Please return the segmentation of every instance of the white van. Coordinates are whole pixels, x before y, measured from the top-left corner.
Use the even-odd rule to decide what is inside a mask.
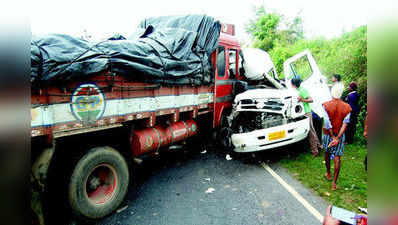
[[[244,67],[247,73],[246,76],[249,80],[252,77],[258,80],[261,78],[258,67],[263,65],[262,74],[263,84],[257,85],[254,89],[248,90],[236,96],[234,102],[233,110],[228,119],[232,134],[230,138],[234,152],[251,152],[264,150],[291,144],[303,140],[308,136],[309,128],[309,119],[304,116],[304,109],[303,104],[297,101],[298,93],[291,85],[291,80],[295,75],[299,75],[303,81],[301,85],[309,92],[314,101],[310,105],[312,110],[316,113],[321,116],[321,108],[323,103],[331,99],[326,77],[322,75],[314,59],[309,50],[304,51],[288,59],[284,64],[285,82],[278,80],[274,65],[271,59],[267,53],[258,49],[254,50],[245,50],[244,48],[243,53],[245,62]],[[254,63],[249,59],[257,56],[261,55],[263,63]],[[255,74],[250,74],[251,71],[255,71]],[[251,67],[256,66],[257,70]],[[253,64],[249,65],[250,60]]]

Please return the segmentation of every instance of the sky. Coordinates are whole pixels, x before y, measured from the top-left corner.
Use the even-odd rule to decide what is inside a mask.
[[[265,0],[182,0],[134,0],[126,1],[118,0],[96,1],[70,0],[66,1],[42,0],[30,1],[27,6],[32,35],[38,35],[52,33],[61,33],[76,36],[83,36],[85,29],[87,34],[92,36],[94,40],[100,40],[111,36],[115,33],[119,33],[127,37],[133,32],[143,18],[165,15],[206,14],[214,17],[222,22],[235,24],[238,39],[247,43],[251,37],[244,31],[244,27],[254,15],[254,7],[264,5],[267,11],[280,13],[291,18],[299,13],[304,21],[304,33],[307,38],[322,36],[329,38],[336,37],[344,31],[349,31],[358,26],[367,24],[368,20],[369,10],[363,1],[339,0]]]

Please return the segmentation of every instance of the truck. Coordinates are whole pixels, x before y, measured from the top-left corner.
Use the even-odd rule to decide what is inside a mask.
[[[31,80],[36,83],[31,85],[31,159],[32,213],[39,224],[59,222],[50,220],[54,217],[61,222],[64,218],[58,216],[64,209],[68,209],[76,219],[95,220],[111,214],[121,205],[129,186],[134,183],[134,163],[156,156],[180,144],[202,132],[215,131],[222,126],[221,122],[230,108],[241,77],[237,65],[233,67],[229,64],[231,57],[239,58],[240,45],[235,35],[234,25],[221,23],[204,16],[188,16],[184,17],[160,17],[156,20],[144,20],[136,36],[139,43],[132,45],[126,40],[113,40],[90,45],[84,41],[63,35],[50,36],[32,41],[31,47],[32,69]],[[211,79],[204,82],[201,76],[181,78],[176,77],[188,70],[203,72],[207,58],[204,46],[214,39],[217,45],[208,58],[210,62]],[[138,75],[131,79],[129,74],[121,75],[128,63],[140,63],[138,67],[154,74],[150,80],[146,79],[149,75],[137,70]],[[165,68],[171,68],[167,78],[158,76],[157,71],[166,74]],[[106,70],[96,68],[103,66],[104,59],[111,63]],[[186,52],[191,48],[201,48],[195,52]],[[192,27],[197,28],[199,32],[186,30]],[[145,48],[149,49],[153,55],[146,55]],[[166,35],[172,36],[175,40],[164,39]],[[184,25],[184,29],[179,30],[174,27]],[[106,52],[109,47],[118,51]],[[152,31],[155,35],[145,39]],[[115,72],[118,65],[121,73]],[[167,57],[157,57],[165,53]],[[82,73],[78,70],[85,70],[89,72]],[[171,77],[172,72],[177,76]],[[170,48],[163,48],[169,44]],[[185,56],[188,60],[182,61]]]
[[[213,132],[219,141],[230,137],[223,132],[230,130],[229,117],[235,112],[242,112],[245,104],[257,105],[257,91],[262,99],[274,99],[261,104],[275,104],[291,113],[289,117],[281,113],[277,114],[279,118],[283,117],[285,123],[300,127],[300,137],[295,140],[306,137],[308,130],[308,122],[297,109],[300,104],[286,104],[278,101],[293,101],[292,94],[278,81],[278,90],[257,89],[246,92],[247,82],[243,65],[245,61],[240,44],[235,36],[235,27],[230,24],[222,24],[217,21],[215,27],[219,26],[219,30],[216,34],[217,45],[208,58],[210,62],[211,80],[197,84],[173,84],[160,82],[163,78],[156,77],[156,82],[137,79],[130,79],[126,76],[110,71],[111,67],[104,71],[87,65],[87,61],[74,60],[61,70],[53,69],[61,63],[55,63],[53,67],[47,67],[58,72],[68,70],[71,63],[77,63],[76,70],[56,82],[42,83],[31,86],[31,163],[32,209],[40,223],[44,224],[48,216],[58,210],[50,203],[55,201],[69,209],[78,218],[93,220],[109,215],[119,207],[135,178],[133,162],[138,162],[165,152],[199,134]],[[287,126],[283,127],[270,128],[264,134],[268,142],[286,140],[282,135],[292,135]],[[104,60],[119,54],[114,53],[103,56],[97,52],[89,56],[85,55],[95,50],[97,45],[91,47],[78,56],[90,60],[98,60],[95,65],[100,65]],[[249,145],[243,146],[244,142],[238,140],[246,133],[237,133],[232,136],[232,143],[244,151]],[[157,28],[149,20],[142,23],[145,28],[138,36],[143,37]],[[86,76],[72,77],[78,70],[88,68],[97,72]],[[262,116],[268,117],[271,113],[263,107],[252,112],[263,112]],[[174,24],[170,18],[162,18],[162,25]],[[262,124],[274,124],[275,117],[271,117]],[[195,33],[185,31],[181,35],[185,38]],[[155,63],[144,62],[147,67],[156,67]],[[193,37],[192,42],[197,45],[201,39]],[[175,30],[167,28],[164,32],[176,33]],[[63,49],[63,45],[57,43],[56,50]],[[38,71],[48,68],[41,65]],[[122,55],[123,60],[131,56]],[[39,52],[38,56],[43,57],[43,52]],[[165,65],[160,65],[161,73]],[[183,66],[190,68],[186,62]],[[71,43],[79,42],[73,39]],[[204,62],[198,62],[202,67]],[[127,65],[125,61],[120,65]],[[34,79],[40,77],[35,74]],[[49,62],[54,62],[50,57]],[[115,59],[113,66],[117,63]]]

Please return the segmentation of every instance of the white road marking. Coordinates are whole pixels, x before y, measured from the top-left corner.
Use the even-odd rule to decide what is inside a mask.
[[[280,184],[298,200],[312,215],[322,223],[324,218],[323,217],[313,206],[309,204],[309,202],[304,199],[295,189],[288,184],[273,170],[266,164],[265,163],[261,163],[261,164],[265,170],[269,172]]]

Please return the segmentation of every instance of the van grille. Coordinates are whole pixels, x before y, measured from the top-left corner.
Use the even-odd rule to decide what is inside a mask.
[[[284,104],[281,99],[277,98],[279,99],[268,99],[263,102],[264,104],[263,108],[261,109],[265,109],[275,111],[280,111],[283,109],[284,105]],[[241,109],[258,109],[256,105],[259,103],[259,100],[244,99],[240,101],[240,105]]]

